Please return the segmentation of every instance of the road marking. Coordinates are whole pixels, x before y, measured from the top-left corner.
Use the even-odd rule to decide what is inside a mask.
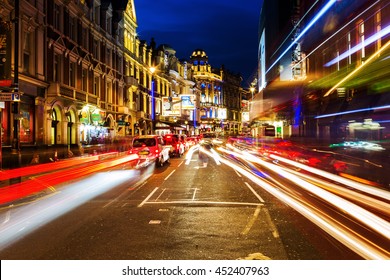
[[[192,200],[195,200],[195,196],[198,189],[199,188],[195,188],[193,193]]]
[[[236,170],[234,168],[234,170],[238,177],[242,177],[240,173]]]
[[[268,222],[268,223],[273,231],[272,232],[273,236],[276,238],[280,237],[279,236],[278,230],[277,229],[271,218],[269,213],[267,209],[265,208],[261,209],[267,214],[265,215]]]
[[[214,201],[210,201],[190,200],[178,200],[176,201],[152,201],[148,202],[146,201],[142,204],[207,204],[226,205],[233,205],[252,206],[262,206],[265,204],[257,203],[235,202],[228,202]]]
[[[250,183],[244,182],[245,184],[252,192],[258,199],[261,203],[265,203],[265,202],[259,194],[255,192],[255,190],[248,184]]]
[[[176,170],[176,169],[172,171],[164,180],[167,180]]]
[[[185,162],[183,161],[177,166],[179,167]]]
[[[161,220],[151,220],[150,219],[149,224],[161,224]]]
[[[260,213],[261,207],[262,206],[258,206],[255,211],[252,217],[241,234],[243,235],[247,235],[248,234],[250,230],[253,226]]]
[[[166,188],[163,189],[163,190],[155,200],[156,202],[166,190]]]
[[[149,199],[159,188],[157,186],[145,199],[145,200],[141,202],[142,203],[137,206],[138,207],[142,207]]]

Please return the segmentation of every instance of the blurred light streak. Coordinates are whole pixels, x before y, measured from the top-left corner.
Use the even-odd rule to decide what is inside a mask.
[[[188,165],[189,165],[190,162],[192,158],[194,152],[199,149],[199,144],[195,144],[197,145],[191,146],[191,147],[187,153],[186,156],[185,160],[186,158],[186,160],[185,164]]]
[[[319,169],[311,167],[276,155],[270,155],[270,157],[276,159],[280,161],[294,166],[310,172],[326,178],[343,184],[361,191],[381,198],[390,201],[390,192],[386,191],[357,182]]]
[[[350,114],[355,113],[368,111],[377,110],[390,109],[390,105],[386,105],[384,106],[372,107],[368,108],[364,108],[355,110],[345,111],[329,114],[322,115],[314,117],[316,119],[324,118],[334,116]]]
[[[211,147],[210,152],[205,149],[204,147],[200,147],[200,151],[201,151],[206,154],[212,158],[213,158],[217,165],[220,165],[220,157],[218,153],[216,153],[216,151],[212,148]]]
[[[379,39],[385,36],[390,33],[390,25],[389,25],[372,36],[364,40],[364,43],[362,42],[342,54],[341,54],[332,60],[326,63],[325,66],[328,67],[332,65],[353,54],[362,49],[363,46],[366,47],[375,42]]]
[[[83,180],[68,185],[60,192],[55,195],[44,199],[35,204],[31,204],[16,208],[9,208],[5,218],[3,213],[0,218],[4,220],[0,230],[0,251],[13,243],[39,228],[52,221],[58,217],[65,214],[86,202],[130,180],[136,180],[139,176],[139,172],[132,170],[121,170],[102,173],[97,173]]]
[[[330,40],[340,32],[346,27],[350,26],[350,24],[356,22],[356,20],[362,17],[362,15],[368,11],[379,2],[381,1],[379,0],[378,0],[355,17],[343,26],[341,27],[329,37],[314,49],[309,53],[302,59],[298,62],[297,62],[291,67],[293,68],[297,67],[299,65],[306,59],[323,45]]]
[[[390,253],[386,251],[384,252],[374,244],[360,236],[359,234],[351,231],[347,228],[331,218],[325,213],[322,212],[318,209],[314,209],[314,206],[309,207],[306,203],[298,201],[284,193],[279,189],[274,187],[265,181],[257,177],[235,164],[225,159],[221,159],[221,162],[229,166],[243,175],[283,202],[291,207],[318,226],[334,238],[364,258],[369,259],[390,259]],[[238,157],[246,157],[236,152],[230,151],[220,147],[217,149],[225,153],[234,154]]]
[[[285,171],[289,172],[313,182],[317,184],[321,187],[346,197],[351,200],[359,202],[371,208],[375,208],[378,211],[382,212],[388,216],[390,213],[390,204],[388,203],[374,198],[360,193],[352,190],[330,182],[320,179],[316,177],[286,168]]]
[[[325,97],[332,93],[332,92],[346,81],[348,80],[354,75],[368,65],[375,59],[379,56],[378,55],[390,46],[390,41],[389,41],[385,44],[377,51],[364,61],[366,62],[364,63],[363,63],[350,73],[333,86],[332,88],[325,93],[323,97]]]
[[[99,160],[99,156],[91,156],[87,157],[78,157],[61,161],[53,162],[52,163],[38,164],[37,165],[18,168],[7,170],[0,170],[0,180],[5,180],[17,177],[29,176],[30,175],[47,172],[65,168],[81,164]]]
[[[355,181],[368,185],[380,187],[381,185],[375,182],[370,181],[353,175],[341,172],[339,172],[339,176],[341,176],[352,180]]]
[[[242,154],[237,156],[248,159],[276,172],[296,185],[300,187],[333,205],[356,219],[385,237],[390,238],[390,223],[359,206],[354,204],[349,201],[337,196],[306,181],[284,170],[280,167],[274,164],[269,163],[245,151]],[[272,158],[282,161],[291,161],[278,156],[271,155]],[[295,166],[302,166],[304,165],[296,163],[298,164]],[[352,181],[353,183],[358,184],[358,183]],[[292,161],[290,162],[294,163],[296,162]]]
[[[308,24],[300,33],[294,40],[283,52],[267,70],[266,73],[268,73],[278,62],[301,38],[326,12],[338,1],[334,0],[330,0],[317,14]]]
[[[92,163],[88,166],[76,167],[70,170],[66,170],[60,171],[50,174],[43,175],[23,182],[0,188],[0,204],[5,204],[28,196],[37,193],[46,189],[65,182],[69,182],[71,180],[80,178],[101,170],[116,166],[133,160],[138,159],[138,155],[132,154],[113,160],[111,160],[98,163]]]
[[[281,48],[286,41],[291,39],[292,36],[291,36],[294,31],[299,27],[299,25],[302,21],[314,7],[319,1],[320,0],[316,0],[316,2],[311,5],[311,6],[299,20],[294,26],[291,31],[286,37],[282,43],[280,45],[274,52],[271,56],[271,57],[275,55],[277,51]]]

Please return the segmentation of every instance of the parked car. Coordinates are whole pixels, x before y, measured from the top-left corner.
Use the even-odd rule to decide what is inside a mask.
[[[182,141],[179,134],[165,134],[164,137],[165,144],[168,146],[170,146],[170,155],[172,156],[176,156],[180,157],[184,154],[185,150],[185,145]]]
[[[141,162],[150,161],[155,161],[157,166],[163,166],[164,162],[169,162],[170,156],[169,154],[170,150],[170,146],[166,146],[162,137],[157,135],[144,135],[140,136],[135,136],[132,142],[132,146],[129,152],[133,154],[138,154],[139,158]]]

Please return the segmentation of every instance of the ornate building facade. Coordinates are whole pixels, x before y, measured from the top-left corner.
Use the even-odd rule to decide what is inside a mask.
[[[178,133],[197,134],[208,129],[220,131],[227,125],[227,132],[237,133],[239,129],[239,101],[232,100],[240,95],[239,78],[230,78],[224,82],[222,69],[217,73],[212,72],[204,52],[194,52],[189,60],[179,60],[174,49],[165,44],[157,46],[153,39],[149,44],[137,36],[137,18],[133,0],[110,1],[106,0],[56,0],[52,1],[34,0],[5,0],[0,3],[0,21],[13,26],[8,42],[10,47],[10,75],[0,82],[0,93],[16,92],[21,95],[20,101],[2,101],[1,116],[3,148],[14,148],[65,147],[72,150],[82,145],[108,144],[117,139],[140,134],[163,133],[173,132]],[[15,4],[19,6],[18,21],[15,17]],[[8,85],[8,79],[12,79],[12,85]],[[227,92],[224,96],[224,83]]]

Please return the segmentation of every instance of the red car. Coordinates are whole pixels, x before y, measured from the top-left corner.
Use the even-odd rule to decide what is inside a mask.
[[[181,157],[184,154],[185,150],[185,144],[183,143],[179,134],[166,134],[165,136],[164,134],[164,139],[165,145],[170,146],[170,155],[175,156]]]

